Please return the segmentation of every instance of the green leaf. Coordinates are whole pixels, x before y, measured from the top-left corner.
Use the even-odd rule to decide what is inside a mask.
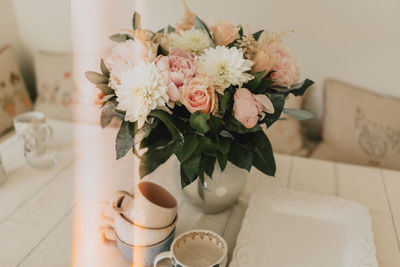
[[[171,143],[164,147],[160,149],[152,149],[150,148],[142,155],[141,160],[139,166],[139,173],[141,178],[145,177],[147,175],[152,172],[156,169],[162,164],[166,162],[173,153],[174,146],[176,145],[175,143],[171,142]]]
[[[120,42],[124,42],[128,40],[133,40],[133,36],[132,36],[128,34],[121,34],[117,33],[119,34],[115,34],[109,37],[112,41],[120,43]]]
[[[201,157],[201,153],[199,149],[198,149],[194,151],[194,152],[185,162],[181,163],[182,168],[183,168],[186,175],[189,179],[191,181],[195,180],[198,174],[198,170],[200,165]]]
[[[199,132],[204,134],[208,132],[210,128],[209,127],[207,123],[208,116],[209,115],[200,113],[200,111],[197,111],[190,115],[190,126],[195,130]]]
[[[142,127],[143,128],[137,129],[135,126],[135,130],[134,141],[135,145],[138,144],[144,139],[149,136],[152,130],[157,127],[158,121],[156,120],[152,123],[151,124],[146,122]],[[138,125],[136,124],[135,124],[136,126]]]
[[[195,134],[191,135],[189,135],[185,137],[182,149],[181,148],[181,153],[177,154],[178,158],[181,163],[185,161],[193,154],[196,149],[198,149],[198,136]]]
[[[115,105],[116,104],[110,101],[108,102],[106,102],[102,109],[100,119],[100,124],[102,128],[103,128],[107,127],[110,123],[113,117],[116,116]]]
[[[114,94],[114,90],[108,86],[108,83],[100,83],[95,86],[100,90],[106,95]]]
[[[173,26],[169,25],[168,25],[167,29],[167,33],[171,33],[176,31],[176,30]]]
[[[177,118],[162,110],[157,109],[151,111],[148,116],[157,118],[163,122],[167,127],[172,135],[173,139],[176,140],[180,139],[183,140],[183,129],[184,125],[182,125],[182,121],[181,121]]]
[[[201,19],[196,16],[194,20],[194,25],[195,29],[198,29],[206,31],[209,37],[210,45],[211,47],[215,48],[216,46],[212,39],[212,36],[208,27]]]
[[[123,157],[133,148],[134,144],[134,124],[127,121],[123,121],[117,135],[116,139],[116,143],[115,147],[116,151],[116,155],[117,160]]]
[[[218,100],[219,109],[223,115],[228,110],[232,110],[233,106],[233,93],[231,89],[229,88],[226,90],[225,90],[223,95],[219,94],[217,94]]]
[[[286,96],[290,93],[291,93],[296,96],[300,96],[304,95],[305,92],[314,82],[308,79],[307,79],[302,82],[298,84],[294,85],[289,88],[283,87],[272,87],[272,89],[278,92],[284,93]]]
[[[212,143],[212,141],[208,138],[204,136],[200,136],[199,139],[200,143],[201,151],[205,154],[213,156],[216,156],[216,145]]]
[[[254,39],[255,39],[257,42],[259,38],[264,30],[259,30],[261,31],[258,31],[254,33],[253,34]]]
[[[183,188],[192,183],[196,178],[192,180],[188,177],[184,171],[183,167],[181,165],[180,167],[181,183],[181,187]]]
[[[245,147],[236,142],[232,142],[231,145],[230,150],[228,154],[228,160],[240,168],[245,169],[248,171],[250,171],[252,165],[253,159],[253,154]]]
[[[307,120],[313,118],[314,118],[314,116],[313,114],[309,112],[304,110],[291,108],[288,108],[283,110],[283,113],[290,115],[292,117],[297,120]]]
[[[251,141],[252,145],[253,162],[253,166],[262,172],[268,175],[273,176],[275,175],[276,167],[272,147],[267,137],[262,130],[261,132],[250,133],[246,135],[246,139]]]
[[[201,169],[204,170],[204,171],[208,177],[212,178],[214,170],[216,159],[215,157],[209,156],[203,156],[201,160]]]
[[[251,74],[255,77],[246,84],[242,87],[249,89],[252,93],[257,89],[261,82],[266,72],[265,70],[260,72],[255,73]]]
[[[225,126],[227,130],[241,134],[251,132],[260,131],[261,129],[259,125],[257,125],[254,127],[249,129],[243,126],[241,122],[237,120],[231,115],[227,116],[226,117],[226,121],[225,119],[226,126]]]
[[[274,107],[274,111],[276,111],[272,114],[270,114],[266,113],[265,118],[264,116],[263,122],[265,122],[268,128],[269,127],[274,123],[274,122],[280,118],[281,114],[285,104],[285,96],[284,94],[276,93],[274,94],[268,94],[268,97],[271,101]]]
[[[223,153],[226,154],[229,152],[230,146],[231,143],[229,138],[226,138],[222,137],[217,139],[218,140],[217,145],[217,149]]]
[[[108,68],[106,66],[103,59],[101,59],[100,67],[102,72],[102,74],[108,78],[110,77],[110,72]]]
[[[141,17],[139,13],[135,11],[132,19],[132,24],[133,30],[140,30],[141,28]]]
[[[223,137],[228,137],[226,138],[234,139],[233,135],[229,132],[225,130],[222,130],[219,135]]]
[[[208,119],[208,124],[210,128],[210,129],[213,133],[217,135],[222,129],[222,124],[220,119],[214,116],[210,116],[209,121]]]
[[[257,89],[255,89],[253,93],[256,94],[265,94],[270,87],[274,84],[274,81],[266,79],[263,79],[259,85],[258,85]]]
[[[108,78],[99,73],[91,71],[86,71],[85,74],[86,78],[92,83],[96,85],[99,84],[104,83],[108,83]]]
[[[227,164],[228,154],[225,154],[220,151],[217,151],[217,158],[221,171],[225,171],[223,170],[225,169]]]

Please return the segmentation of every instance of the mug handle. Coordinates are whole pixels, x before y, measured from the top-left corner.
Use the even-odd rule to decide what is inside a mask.
[[[42,128],[46,131],[46,137],[45,144],[47,144],[53,137],[53,130],[51,126],[49,124],[45,123],[40,126]]]
[[[119,213],[123,213],[123,212],[122,208],[117,205],[121,202],[122,198],[126,197],[133,198],[133,194],[130,194],[129,192],[122,190],[115,192],[112,202],[112,206],[115,211]]]
[[[154,262],[153,267],[157,267],[158,262],[164,259],[168,258],[172,260],[172,255],[171,251],[165,251],[167,252],[163,252],[159,254],[158,254],[154,260]]]
[[[115,246],[116,242],[116,234],[114,228],[110,225],[106,225],[108,226],[102,227],[100,229],[102,237],[103,244],[107,245],[108,246]],[[112,237],[111,239],[108,235],[107,237],[107,233],[111,233]]]

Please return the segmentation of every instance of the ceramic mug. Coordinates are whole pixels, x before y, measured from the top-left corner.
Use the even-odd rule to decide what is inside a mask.
[[[174,229],[176,225],[177,221],[177,215],[173,222],[169,226],[162,228],[147,228],[140,226],[134,224],[125,218],[123,214],[115,212],[113,218],[106,216],[103,211],[103,216],[104,216],[113,221],[113,227],[116,233],[122,241],[130,245],[137,246],[147,246],[155,244],[167,238]]]
[[[14,127],[17,135],[24,140],[24,153],[28,164],[35,168],[45,169],[53,166],[56,162],[56,158],[55,151],[49,146],[49,142],[52,138],[53,134],[52,128],[47,124],[44,113],[34,111],[21,114],[14,118]]]
[[[108,245],[116,246],[127,261],[131,263],[133,262],[135,266],[145,267],[149,266],[153,266],[154,258],[159,254],[168,250],[169,249],[174,238],[175,232],[175,228],[167,238],[160,242],[156,244],[149,246],[132,246],[126,243],[119,237],[111,226],[106,227],[101,229],[102,232],[103,242]]]
[[[174,220],[177,214],[177,201],[168,191],[159,185],[151,182],[143,181],[138,184],[134,191],[134,194],[130,194],[126,191],[118,191],[115,195],[112,204],[115,211],[122,214],[130,221],[136,225],[148,228],[163,228],[169,226]]]
[[[168,258],[170,258],[174,267],[225,267],[227,263],[227,255],[228,249],[226,241],[219,235],[213,232],[205,230],[192,230],[180,235],[172,242],[170,251],[164,252],[157,256],[154,261],[154,267],[156,267],[159,261]]]

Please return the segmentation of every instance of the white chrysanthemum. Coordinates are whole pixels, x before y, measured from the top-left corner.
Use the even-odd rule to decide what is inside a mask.
[[[199,72],[209,77],[216,84],[218,93],[223,93],[223,90],[232,85],[242,86],[242,84],[254,78],[254,76],[245,72],[250,70],[253,64],[252,60],[245,59],[242,51],[234,47],[229,48],[221,46],[217,46],[216,48],[210,48],[205,51],[204,54],[199,57]]]
[[[170,45],[173,47],[179,47],[188,50],[197,55],[200,54],[206,49],[210,47],[210,40],[209,35],[205,31],[197,29],[192,29],[185,31],[181,31],[178,33],[174,33],[170,34],[171,41]]]
[[[165,107],[165,104],[169,101],[167,93],[168,87],[163,82],[162,76],[158,72],[154,63],[143,63],[135,67],[128,68],[121,76],[120,84],[116,90],[117,100],[119,103],[117,109],[124,111],[126,111],[125,120],[133,122],[138,121],[138,128],[141,128],[146,120],[147,116],[150,112],[158,107]]]

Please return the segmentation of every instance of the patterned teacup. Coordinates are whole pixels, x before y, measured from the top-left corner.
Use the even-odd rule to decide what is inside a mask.
[[[192,230],[178,236],[172,243],[170,251],[159,254],[154,261],[154,267],[156,267],[160,261],[167,258],[171,259],[174,267],[225,267],[227,263],[227,255],[228,249],[226,241],[219,235],[213,232],[205,230]]]

